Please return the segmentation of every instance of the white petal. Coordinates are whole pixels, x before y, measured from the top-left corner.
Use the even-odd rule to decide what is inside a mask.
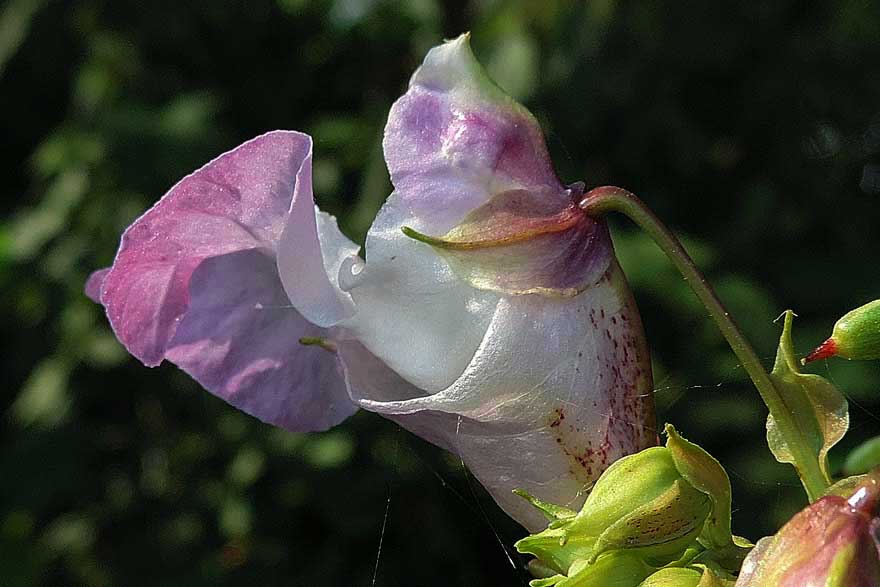
[[[287,222],[277,246],[277,263],[282,282],[292,304],[307,320],[319,326],[329,327],[354,314],[354,303],[339,287],[337,279],[340,267],[347,258],[356,256],[359,248],[339,231],[334,218],[318,210],[314,204],[311,185],[311,157],[309,156],[299,173]]]
[[[474,289],[456,277],[442,258],[430,247],[406,237],[399,229],[405,222],[417,222],[406,215],[406,210],[398,207],[399,199],[393,193],[374,223],[367,238],[367,262],[343,265],[339,279],[341,287],[350,295],[357,309],[356,315],[340,324],[349,330],[374,354],[379,357],[408,381],[429,392],[438,391],[450,385],[464,370],[482,340],[498,300],[498,294]]]
[[[509,514],[533,530],[546,523],[529,505],[509,493],[519,487],[546,501],[578,507],[585,490],[607,465],[624,455],[648,446],[656,439],[656,432],[649,429],[651,380],[640,325],[615,265],[611,275],[572,299],[562,300],[528,296],[506,297],[499,302],[483,342],[462,375],[449,388],[429,396],[402,398],[353,398],[361,407],[391,417],[406,427],[409,417],[416,422],[430,413],[435,425],[444,425],[445,445],[460,455],[471,470]]]

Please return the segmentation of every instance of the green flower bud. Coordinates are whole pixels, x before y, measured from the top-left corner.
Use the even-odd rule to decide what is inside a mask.
[[[688,568],[664,568],[651,575],[637,587],[698,587],[702,576],[702,572],[696,569]]]
[[[737,549],[730,533],[730,482],[722,467],[705,451],[680,437],[669,425],[667,447],[652,447],[618,460],[607,469],[596,483],[579,513],[541,502],[519,492],[551,520],[547,530],[518,541],[516,547],[521,552],[535,555],[545,564],[563,575],[573,577],[573,566],[586,561],[588,565],[596,564],[611,553],[624,551],[633,553],[649,564],[661,566],[677,559],[700,538],[708,548]]]
[[[683,479],[676,479],[661,495],[620,518],[599,535],[593,548],[593,558],[610,550],[641,548],[643,556],[659,561],[665,561],[677,556],[700,535],[704,524],[711,510],[711,501],[707,495],[699,491]]]
[[[875,300],[851,311],[843,316],[835,323],[831,337],[825,341],[803,359],[804,363],[833,356],[838,356],[848,359],[880,359],[880,300]]]
[[[712,570],[702,565],[695,565],[688,567],[673,567],[660,569],[642,582],[637,587],[733,587],[734,581],[727,576],[721,576]]]
[[[537,579],[530,582],[530,587],[636,587],[640,585],[641,581],[653,573],[656,569],[648,565],[637,556],[625,551],[616,551],[603,556],[591,564],[581,560],[573,566],[568,576],[560,575],[544,579]]]

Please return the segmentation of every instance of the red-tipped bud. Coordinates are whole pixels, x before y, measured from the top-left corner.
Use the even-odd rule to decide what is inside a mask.
[[[837,355],[838,351],[837,345],[833,338],[829,338],[822,343],[815,349],[802,359],[802,363],[805,364],[817,360],[828,358]]]
[[[880,300],[876,300],[848,312],[835,323],[831,337],[824,342],[801,361],[804,363],[832,356],[837,356],[847,359],[880,359]]]

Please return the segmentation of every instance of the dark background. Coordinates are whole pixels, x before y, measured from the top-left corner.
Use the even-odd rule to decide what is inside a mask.
[[[0,149],[3,170],[0,263],[2,322],[0,421],[0,585],[372,585],[446,585],[523,585],[504,553],[522,533],[465,474],[459,462],[373,414],[360,413],[332,432],[290,435],[259,423],[210,396],[171,365],[149,370],[127,357],[110,333],[103,313],[80,293],[88,272],[111,262],[121,231],[174,182],[212,157],[268,129],[300,129],[315,136],[315,193],[320,206],[340,216],[345,232],[361,239],[390,188],[379,145],[385,116],[429,46],[471,29],[475,51],[497,81],[538,115],[562,180],[617,184],[635,191],[680,234],[768,365],[781,328],[772,321],[787,307],[799,312],[794,343],[802,353],[824,338],[840,314],[880,295],[880,14],[871,1],[802,2],[598,1],[581,4],[561,1],[387,2],[379,0],[140,1],[128,0],[7,0],[0,8]],[[775,463],[763,444],[764,408],[734,358],[683,282],[649,241],[622,222],[613,225],[617,249],[641,306],[654,356],[659,415],[714,453],[728,468],[734,484],[734,529],[753,539],[772,531],[804,502],[791,469]],[[812,369],[832,378],[851,399],[852,432],[832,456],[838,465],[849,447],[880,432],[880,371],[876,365],[831,360]]]

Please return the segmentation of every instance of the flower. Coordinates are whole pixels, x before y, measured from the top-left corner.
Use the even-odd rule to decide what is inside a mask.
[[[847,497],[836,495],[824,496],[797,514],[774,536],[761,539],[746,559],[736,587],[875,587],[880,584],[880,520],[878,506],[880,495],[880,473],[876,472],[865,477]]]
[[[585,490],[612,461],[654,443],[650,364],[639,317],[615,257],[606,225],[579,211],[582,183],[566,187],[555,177],[541,131],[532,115],[492,83],[471,53],[467,34],[431,50],[390,113],[383,146],[394,189],[366,236],[366,262],[332,217],[314,208],[311,186],[311,140],[306,134],[287,131],[268,132],[221,156],[185,178],[125,231],[113,267],[95,273],[87,285],[87,293],[103,305],[117,337],[135,357],[151,367],[167,359],[182,368],[211,392],[264,421],[295,431],[322,430],[339,423],[360,407],[380,414],[460,457],[506,511],[530,529],[542,526],[541,515],[510,492],[519,487],[551,502],[580,505]]]

